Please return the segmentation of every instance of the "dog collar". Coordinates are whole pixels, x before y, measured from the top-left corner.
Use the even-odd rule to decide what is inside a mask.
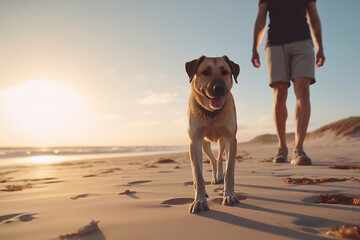
[[[211,118],[213,118],[222,111],[222,110],[226,104],[226,101],[223,105],[222,108],[218,109],[214,111],[210,111],[206,109],[199,104],[195,98],[195,102],[196,104],[203,113]]]

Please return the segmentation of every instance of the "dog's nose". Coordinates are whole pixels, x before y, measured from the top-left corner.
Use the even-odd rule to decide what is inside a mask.
[[[210,88],[210,94],[214,97],[222,97],[226,95],[227,89],[226,84],[221,80],[215,80],[212,84]]]

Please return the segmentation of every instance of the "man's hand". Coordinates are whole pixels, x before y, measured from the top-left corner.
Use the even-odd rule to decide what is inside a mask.
[[[325,57],[322,49],[318,51],[316,57],[316,66],[319,67],[323,66],[323,65],[325,61]]]
[[[260,68],[261,64],[260,65],[260,60],[259,55],[257,51],[253,51],[253,53],[251,61],[254,67],[259,68]]]

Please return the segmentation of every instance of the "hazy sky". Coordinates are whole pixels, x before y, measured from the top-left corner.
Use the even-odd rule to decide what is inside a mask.
[[[253,68],[250,61],[251,55],[253,26],[257,11],[257,0],[226,0],[222,1],[202,0],[189,1],[141,0],[96,1],[92,0],[56,1],[23,1],[9,0],[0,2],[0,146],[109,145],[188,145],[187,126],[187,105],[190,88],[183,64],[202,55],[213,56],[226,55],[240,66],[239,84],[234,84],[232,91],[236,102],[238,121],[238,141],[244,141],[263,133],[275,133],[272,117],[272,91],[269,87],[263,45],[260,50],[262,69]],[[317,5],[323,28],[323,39],[326,58],[325,66],[316,70],[317,83],[311,86],[312,114],[309,131],[336,120],[360,114],[359,40],[360,0],[318,0]],[[295,101],[292,87],[290,88],[288,103],[288,131],[294,131],[293,117]]]

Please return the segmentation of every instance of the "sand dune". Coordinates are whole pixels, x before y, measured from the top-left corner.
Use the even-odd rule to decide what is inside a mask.
[[[348,117],[350,118],[340,120],[322,127],[317,130],[312,132],[306,136],[310,139],[311,138],[328,137],[330,135],[337,139],[348,138],[359,138],[360,140],[360,117]]]
[[[343,119],[324,126],[314,131],[307,134],[306,140],[313,143],[317,143],[321,145],[332,144],[337,144],[342,141],[349,142],[360,142],[360,117],[348,117],[350,118]],[[264,134],[256,137],[252,139],[246,143],[255,144],[273,144],[278,142],[276,134]],[[294,133],[286,133],[286,139],[288,143],[293,143],[295,135]]]
[[[250,140],[248,143],[255,144],[253,143],[266,144],[270,144],[277,143],[278,139],[277,140],[277,135],[273,134],[262,134],[264,135],[260,135]],[[287,133],[286,135],[286,139],[288,143],[290,143],[294,141],[295,134],[293,133]]]

